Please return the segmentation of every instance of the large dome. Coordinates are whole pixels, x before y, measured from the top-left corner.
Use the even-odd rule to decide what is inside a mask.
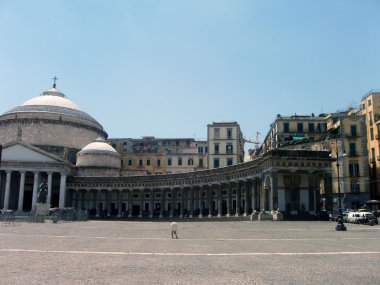
[[[99,124],[96,120],[86,113],[82,111],[80,107],[76,104],[70,100],[66,98],[66,96],[54,87],[44,92],[41,96],[35,97],[12,109],[4,114],[5,115],[9,114],[26,113],[53,113],[71,116],[77,117],[91,121],[97,124]]]
[[[33,145],[75,163],[76,153],[91,142],[93,142],[99,137],[106,139],[108,135],[100,124],[95,119],[85,112],[76,104],[65,96],[55,85],[51,88],[44,92],[39,96],[31,98],[20,105],[0,115],[0,144],[4,144],[16,140],[20,140]]]

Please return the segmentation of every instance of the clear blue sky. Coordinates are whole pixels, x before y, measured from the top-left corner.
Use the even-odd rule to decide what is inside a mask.
[[[363,95],[371,89],[380,88],[380,1],[376,0],[291,0],[171,1],[156,0],[146,1],[44,0],[0,0],[0,114],[51,88],[53,76],[59,77],[57,85],[66,96],[99,121],[111,137],[127,137],[138,138],[149,135],[157,137],[193,137],[203,139],[207,137],[207,125],[213,121],[234,120],[239,123],[246,138],[254,139],[257,131],[264,137],[277,114],[285,115],[330,112],[359,104]]]

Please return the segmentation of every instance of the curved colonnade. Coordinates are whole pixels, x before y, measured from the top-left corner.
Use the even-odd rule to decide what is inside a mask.
[[[113,216],[122,218],[185,217],[224,217],[247,215],[256,210],[297,212],[301,211],[315,213],[322,209],[332,208],[331,163],[328,152],[309,151],[273,150],[256,160],[224,168],[178,174],[141,176],[95,177],[80,177],[76,176],[68,177],[66,188],[65,206],[89,210],[91,214],[103,217]]]

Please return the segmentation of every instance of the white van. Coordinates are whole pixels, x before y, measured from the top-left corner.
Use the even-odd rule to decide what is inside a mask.
[[[368,220],[368,218],[373,216],[374,215],[370,212],[349,212],[347,216],[347,221],[351,223],[358,223],[363,221]]]
[[[362,219],[362,212],[349,212],[347,215],[347,221],[350,223],[359,223],[359,220]]]

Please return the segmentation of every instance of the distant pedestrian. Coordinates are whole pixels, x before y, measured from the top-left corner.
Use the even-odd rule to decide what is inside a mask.
[[[176,239],[178,239],[177,230],[177,224],[176,222],[172,222],[171,225],[171,235],[173,240],[174,236],[175,236]]]

